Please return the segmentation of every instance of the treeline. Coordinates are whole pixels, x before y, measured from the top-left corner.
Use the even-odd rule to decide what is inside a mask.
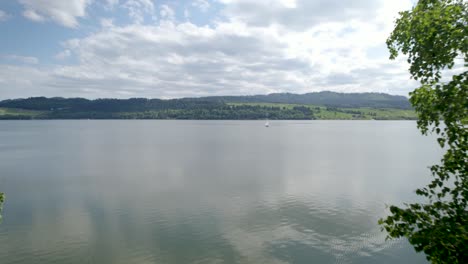
[[[219,105],[215,107],[213,106],[206,107],[202,106],[189,108],[179,108],[129,112],[121,111],[117,112],[107,111],[72,111],[68,109],[57,109],[45,112],[40,115],[32,117],[21,116],[20,118],[16,118],[13,116],[0,116],[0,119],[89,119],[188,119],[211,120],[254,120],[261,119],[284,120],[311,120],[315,118],[312,112],[308,108],[304,109],[301,107],[294,107],[290,109],[283,107],[276,107],[244,105]]]
[[[139,98],[123,99],[101,99],[91,100],[80,98],[66,98],[56,97],[52,98],[40,97],[31,97],[33,98],[21,99],[17,99],[0,101],[0,107],[42,111],[85,112],[134,112],[169,109],[192,109],[201,108],[210,109],[226,105],[222,102],[213,100],[207,101],[188,99],[174,99],[170,100],[152,99]]]
[[[324,104],[332,102],[338,104],[339,99],[334,101],[329,98],[334,97],[352,98],[356,96],[363,98],[375,97],[373,101],[369,100],[365,104],[358,100],[354,104],[360,104],[373,109],[387,109],[387,103],[375,103],[384,98],[391,98],[392,103],[394,112],[405,109],[404,104],[408,100],[389,95],[377,94],[340,94],[328,92],[319,93],[302,95],[286,94],[274,94],[262,96],[263,101],[282,101],[278,98],[284,98],[283,102],[297,102],[297,97],[304,97],[304,101],[313,97],[328,98],[315,105],[294,103],[295,104],[277,104],[257,102],[251,103],[245,102],[255,98],[262,102],[257,96],[231,97],[213,97],[172,99],[168,100],[139,98],[125,99],[99,99],[91,100],[80,98],[66,98],[56,97],[52,98],[40,97],[35,97],[24,99],[15,99],[0,101],[0,115],[0,119],[231,119],[235,120],[248,119],[289,119],[293,120],[328,119],[405,119],[406,117],[392,115],[388,116],[381,116],[371,113],[367,110],[363,112],[347,107],[354,105],[349,103],[338,107]],[[1,109],[7,109],[2,114]]]
[[[239,96],[228,96],[206,97],[201,99],[205,100],[222,101],[230,103],[272,103],[295,104],[302,104],[346,108],[361,108],[361,107],[376,108],[412,109],[407,97],[386,94],[382,93],[341,93],[326,91],[318,92],[302,94],[282,93],[277,93],[265,95]]]
[[[251,105],[238,105],[234,106],[230,105],[226,105],[222,107],[209,109],[185,109],[154,111],[131,113],[119,113],[117,116],[124,119],[193,119],[216,120],[254,120],[261,119],[284,120],[309,120],[316,119],[310,109],[305,110],[300,107],[294,107],[290,109],[282,107],[274,107]]]
[[[89,100],[81,98],[62,98],[58,97],[52,98],[38,97],[0,101],[0,107],[19,108],[23,109],[36,110],[71,109],[75,111],[79,110],[84,111],[107,111],[111,112],[122,111],[142,111],[168,109],[190,109],[196,107],[202,106],[206,108],[212,107],[216,108],[227,103],[267,103],[300,104],[344,108],[359,108],[363,107],[376,108],[411,109],[410,103],[406,97],[379,93],[340,93],[325,91],[321,92],[302,94],[280,93],[264,95],[242,96],[224,96],[193,98],[172,99],[168,100],[156,99],[135,98],[129,99],[103,99]]]

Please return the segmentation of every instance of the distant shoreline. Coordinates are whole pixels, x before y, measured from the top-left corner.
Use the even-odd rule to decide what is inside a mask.
[[[132,119],[116,118],[79,118],[26,118],[8,117],[0,116],[0,121],[55,121],[53,120],[62,121],[152,121],[150,120],[157,121],[267,121],[265,120],[274,121],[417,121],[417,118],[413,119],[154,119],[142,118],[138,119],[136,118]]]
[[[267,120],[253,119],[1,119],[0,117],[0,121],[265,121]],[[278,119],[269,121],[417,121],[417,119],[384,119],[378,120],[356,119],[313,119],[315,120],[307,119]]]
[[[377,93],[348,94],[329,92],[319,92],[306,94],[276,94],[249,96],[226,96],[193,98],[171,99],[167,100],[139,98],[123,99],[100,99],[90,100],[82,98],[36,97],[0,101],[0,120],[45,119],[49,120],[62,119],[108,119],[191,120],[328,120],[416,120],[417,116],[406,97]]]

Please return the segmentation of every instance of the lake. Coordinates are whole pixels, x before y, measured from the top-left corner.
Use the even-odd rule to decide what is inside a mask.
[[[7,197],[0,226],[0,259],[2,264],[25,263],[354,263],[427,263],[423,254],[416,253],[406,240],[385,241],[385,234],[380,231],[376,221],[387,213],[385,205],[416,201],[414,190],[430,181],[428,166],[439,161],[442,153],[433,137],[421,136],[414,121],[270,121],[270,127],[266,128],[263,121],[221,121],[91,120],[71,121],[0,121],[0,189]]]

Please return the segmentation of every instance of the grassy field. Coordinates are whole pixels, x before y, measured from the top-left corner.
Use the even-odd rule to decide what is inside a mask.
[[[229,103],[229,105],[245,105],[269,107],[278,107],[287,109],[291,109],[298,106],[308,107],[313,113],[314,119],[331,120],[373,120],[371,119],[380,120],[408,120],[406,119],[414,120],[417,118],[416,114],[413,110],[395,109],[386,109],[364,108],[330,108],[322,106],[292,104],[270,103]]]
[[[9,108],[0,108],[0,117],[3,116],[10,116],[25,117],[29,117],[33,118],[38,116],[44,113],[43,111],[36,111],[19,109]]]

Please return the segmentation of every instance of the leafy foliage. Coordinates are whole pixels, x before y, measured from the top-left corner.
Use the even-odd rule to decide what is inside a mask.
[[[416,190],[417,195],[425,197],[427,202],[408,204],[403,208],[390,206],[391,215],[378,221],[391,238],[406,237],[417,251],[424,251],[432,263],[465,263],[468,259],[468,128],[466,124],[468,117],[468,73],[465,69],[468,65],[468,3],[462,0],[420,0],[411,11],[401,12],[395,28],[387,42],[391,55],[391,59],[395,59],[400,52],[408,56],[408,61],[411,65],[409,70],[413,78],[420,81],[422,86],[411,93],[410,101],[418,114],[418,128],[425,134],[432,132],[438,135],[438,142],[446,151],[439,165],[435,165],[430,168],[433,178],[426,187]],[[463,60],[464,66],[461,73],[453,74],[448,81],[442,82],[447,69],[451,69],[456,65],[457,59]]]

